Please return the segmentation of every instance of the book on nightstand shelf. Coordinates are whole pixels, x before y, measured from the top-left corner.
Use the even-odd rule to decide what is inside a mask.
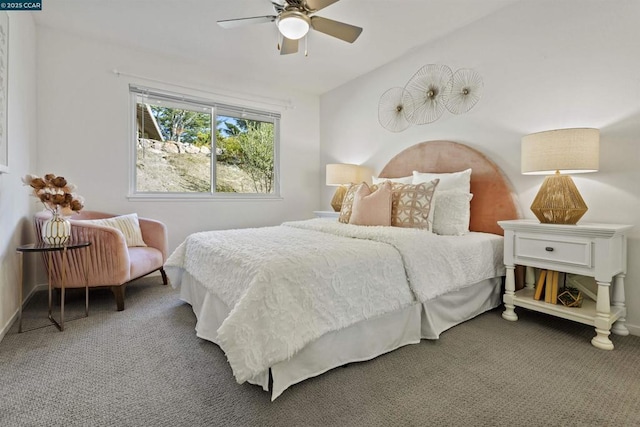
[[[534,298],[536,300],[541,300],[545,286],[545,279],[547,274],[547,270],[541,270],[540,273],[537,284],[536,283]]]
[[[557,305],[558,291],[559,272],[550,270],[541,270],[538,280],[535,287],[534,300],[544,300],[544,302]]]
[[[547,273],[545,284],[545,302],[547,303],[551,303],[551,298],[553,282],[553,271],[549,270]]]
[[[558,288],[558,284],[559,272],[557,271],[553,271],[552,285],[551,296],[551,303],[553,304],[557,304]]]

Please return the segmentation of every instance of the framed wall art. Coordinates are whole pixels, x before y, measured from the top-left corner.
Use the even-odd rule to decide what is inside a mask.
[[[8,51],[9,45],[8,41],[9,33],[9,18],[7,12],[0,12],[0,173],[5,173],[9,171],[8,166],[8,135],[7,131],[8,119]]]

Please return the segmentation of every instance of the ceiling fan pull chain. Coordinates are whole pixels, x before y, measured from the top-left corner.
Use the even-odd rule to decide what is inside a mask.
[[[308,55],[308,35],[309,34],[305,35],[305,50],[304,54],[306,58]]]
[[[281,36],[279,31],[276,32],[277,38],[277,50],[279,51],[281,50],[281,46],[280,42],[281,40]]]

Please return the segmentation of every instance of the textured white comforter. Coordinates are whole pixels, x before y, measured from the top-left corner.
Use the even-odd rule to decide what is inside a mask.
[[[361,227],[320,219],[287,223],[274,227],[204,232],[192,234],[174,251],[165,264],[165,268],[185,270],[233,309],[218,330],[218,343],[225,352],[237,381],[241,383],[263,372],[275,363],[286,360],[310,342],[330,331],[342,329],[357,322],[394,311],[407,306],[418,300],[425,301],[452,290],[460,289],[484,279],[503,274],[501,237],[474,232],[464,237],[441,237],[424,231],[385,227]]]
[[[307,344],[327,332],[344,328],[361,320],[375,317],[410,305],[415,300],[406,282],[406,277],[400,254],[392,247],[383,243],[334,236],[323,232],[283,226],[197,233],[188,237],[167,260],[165,267],[169,269],[175,267],[184,269],[233,309],[218,330],[218,343],[225,352],[237,381],[241,383],[262,372],[272,365],[293,355]]]
[[[505,271],[503,261],[503,237],[485,233],[469,233],[463,236],[442,236],[420,230],[395,227],[364,227],[319,219],[284,223],[282,225],[320,231],[336,235],[386,243],[396,248],[401,255],[406,271],[410,286],[419,302],[424,302],[445,293],[461,289],[482,280],[504,275]]]

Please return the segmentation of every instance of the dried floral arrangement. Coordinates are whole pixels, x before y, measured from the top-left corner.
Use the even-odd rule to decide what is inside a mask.
[[[78,212],[84,207],[84,199],[75,193],[76,186],[68,183],[64,177],[51,174],[47,174],[43,177],[28,174],[22,179],[23,183],[33,188],[33,195],[39,199],[44,204],[45,208],[53,213],[62,213],[63,210]]]

